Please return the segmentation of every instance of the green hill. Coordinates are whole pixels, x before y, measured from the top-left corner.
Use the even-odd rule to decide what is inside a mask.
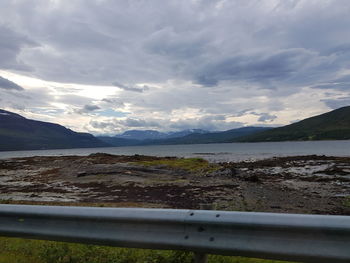
[[[99,140],[92,135],[87,133],[78,133],[57,124],[27,119],[17,114],[8,111],[0,110],[0,151],[21,150],[52,149],[75,148],[102,147],[111,146],[106,143]]]
[[[345,140],[350,139],[350,105],[324,114],[305,119],[301,121],[285,126],[243,137],[238,140],[241,142],[252,142],[275,141],[286,141],[309,140]]]

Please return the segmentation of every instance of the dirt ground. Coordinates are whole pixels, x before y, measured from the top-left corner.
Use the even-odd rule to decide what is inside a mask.
[[[171,157],[163,158],[144,156],[120,156],[104,154],[95,154],[88,156],[31,157],[0,160],[0,202],[5,203],[58,204],[68,205],[85,204],[95,204],[103,206],[132,207],[152,207],[194,209],[199,209],[202,204],[209,204],[220,210],[323,214],[335,214],[350,215],[350,158],[346,157],[309,156],[286,157],[246,162],[236,162],[213,164],[200,169],[189,169],[176,166],[161,164],[165,159],[167,163],[178,162],[179,159]]]

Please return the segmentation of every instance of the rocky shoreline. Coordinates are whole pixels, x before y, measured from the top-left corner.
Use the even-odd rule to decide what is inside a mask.
[[[211,204],[219,210],[323,214],[335,214],[350,215],[350,157],[310,156],[281,157],[255,161],[244,162],[210,163],[200,158],[184,159],[172,157],[130,156],[121,156],[105,154],[94,154],[87,156],[31,157],[0,160],[0,202],[6,203],[77,205],[92,205],[126,207],[149,207],[199,209],[202,204]]]

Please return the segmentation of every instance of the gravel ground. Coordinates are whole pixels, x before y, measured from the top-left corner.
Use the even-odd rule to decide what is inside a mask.
[[[104,154],[94,154],[89,156],[31,157],[0,160],[0,200],[4,203],[39,203],[72,205],[79,204],[96,204],[124,207],[133,206],[196,209],[200,208],[201,204],[213,204],[216,209],[223,210],[321,214],[337,214],[350,215],[350,158],[341,157],[313,156],[282,157],[248,162],[232,162],[215,164],[215,170],[191,171],[178,167],[174,168],[166,165],[143,165],[142,162],[164,160],[164,158],[145,156],[120,156]],[[168,161],[176,161],[176,158],[168,157]]]

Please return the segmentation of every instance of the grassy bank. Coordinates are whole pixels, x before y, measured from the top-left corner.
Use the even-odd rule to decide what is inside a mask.
[[[188,263],[193,262],[193,253],[177,251],[166,251],[139,249],[116,248],[112,247],[69,243],[48,241],[31,240],[25,239],[0,237],[0,263]],[[238,257],[231,257],[211,255],[209,258],[209,263],[277,263],[282,261],[263,260]]]
[[[209,163],[208,161],[201,158],[180,158],[168,159],[164,158],[164,159],[145,161],[133,162],[144,166],[165,166],[173,168],[181,169],[196,173],[207,173],[212,172],[220,168],[220,166],[216,164]]]

